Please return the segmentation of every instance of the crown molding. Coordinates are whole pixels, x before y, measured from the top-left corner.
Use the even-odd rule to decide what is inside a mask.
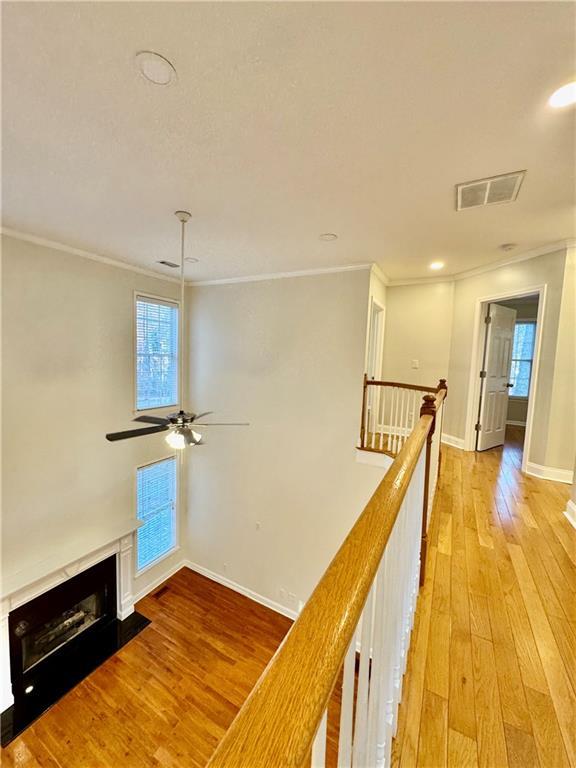
[[[187,285],[194,287],[211,286],[265,281],[282,279],[315,276],[338,273],[368,270],[372,269],[373,265],[369,263],[355,265],[346,265],[342,266],[283,272],[259,274],[250,276],[194,281],[187,281]]]
[[[391,287],[422,284],[449,283],[458,281],[494,271],[505,266],[525,261],[564,249],[574,248],[576,245],[576,240],[569,239],[565,239],[534,249],[475,268],[444,276],[392,280],[387,284]]]
[[[187,279],[186,286],[207,286],[254,282],[366,270],[370,270],[386,285],[390,287],[454,282],[486,273],[508,265],[524,261],[565,248],[572,249],[576,248],[576,239],[565,239],[560,241],[476,268],[444,276],[400,279],[390,279],[377,263],[371,263],[271,273],[265,273],[248,276],[213,279],[196,281]],[[0,227],[0,234],[16,239],[92,260],[110,266],[127,270],[172,283],[179,283],[179,279],[117,259],[70,246],[60,242],[22,232],[6,227]]]
[[[390,281],[389,277],[385,274],[377,263],[372,263],[372,273],[385,285],[389,285],[391,281]]]
[[[177,278],[167,276],[159,272],[134,265],[127,262],[80,249],[70,246],[60,242],[17,231],[7,227],[0,227],[0,233],[8,237],[37,245],[46,247],[73,255],[92,260],[106,265],[131,271],[161,280],[176,283],[180,283]]]

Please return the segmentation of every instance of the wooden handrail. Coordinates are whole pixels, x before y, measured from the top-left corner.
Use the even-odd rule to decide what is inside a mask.
[[[209,762],[207,768],[301,768],[309,757],[311,745],[328,702],[356,627],[419,458],[435,417],[428,414],[422,416],[324,574],[301,613],[265,670]],[[440,407],[446,392],[441,388],[436,397],[436,407]]]
[[[437,386],[432,387],[388,381],[366,379],[365,386],[378,386],[395,387],[399,388],[433,393],[437,393],[441,387]]]

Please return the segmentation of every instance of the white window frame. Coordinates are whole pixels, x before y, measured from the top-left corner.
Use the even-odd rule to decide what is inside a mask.
[[[536,319],[525,319],[517,318],[515,322],[515,327],[520,324],[531,324],[535,326],[534,344],[533,346],[532,357],[530,360],[530,374],[528,388],[529,393],[531,385],[534,367],[534,359],[536,344],[536,326],[537,324]],[[510,394],[509,398],[515,402],[528,401],[529,397],[528,395],[514,395]],[[512,362],[519,359],[512,357]]]
[[[180,301],[172,298],[135,290],[133,294],[132,322],[133,332],[132,336],[133,380],[133,402],[134,406],[133,411],[134,414],[141,414],[153,411],[165,411],[168,409],[180,408],[181,393],[180,391],[181,371],[180,367],[183,363],[182,358],[182,336],[183,322]],[[178,309],[178,356],[177,360],[178,366],[177,372],[176,397],[176,402],[171,404],[139,409],[137,404],[138,400],[137,348],[137,305],[138,299],[148,300],[175,307]]]
[[[138,566],[138,529],[134,535],[134,545],[135,555],[133,559],[134,578],[138,577],[155,567],[180,549],[180,518],[179,514],[180,506],[180,490],[181,486],[180,467],[179,457],[176,454],[172,453],[159,458],[142,464],[137,466],[134,471],[134,502],[133,506],[136,518],[138,521],[138,471],[147,467],[172,459],[176,460],[176,486],[174,510],[174,520],[175,542],[174,546],[164,553],[154,561],[139,569]]]

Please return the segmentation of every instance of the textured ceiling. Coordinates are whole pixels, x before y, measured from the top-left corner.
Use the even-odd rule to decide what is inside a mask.
[[[155,269],[155,259],[178,260],[178,226],[171,212],[182,207],[192,210],[190,250],[201,262],[187,267],[188,279],[207,279],[375,262],[393,279],[428,276],[428,262],[441,258],[450,274],[502,259],[499,243],[515,242],[518,253],[574,236],[574,109],[555,111],[546,106],[549,94],[573,76],[575,6],[571,3],[536,2],[364,3],[107,3],[5,2],[3,6],[3,220],[7,227]],[[517,203],[455,213],[455,183],[520,169],[528,169]],[[135,72],[133,55],[142,48],[158,51],[171,60],[178,71],[178,82],[167,88],[152,87]],[[337,232],[337,242],[318,241],[322,232]]]

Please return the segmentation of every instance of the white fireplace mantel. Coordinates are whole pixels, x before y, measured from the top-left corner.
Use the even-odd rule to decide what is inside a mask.
[[[122,521],[104,531],[90,530],[64,545],[54,554],[17,571],[2,574],[0,610],[0,712],[11,706],[13,702],[11,687],[9,649],[8,616],[11,611],[112,555],[117,554],[117,617],[122,620],[134,612],[134,601],[132,588],[133,578],[133,553],[134,533],[143,522],[132,519]]]

